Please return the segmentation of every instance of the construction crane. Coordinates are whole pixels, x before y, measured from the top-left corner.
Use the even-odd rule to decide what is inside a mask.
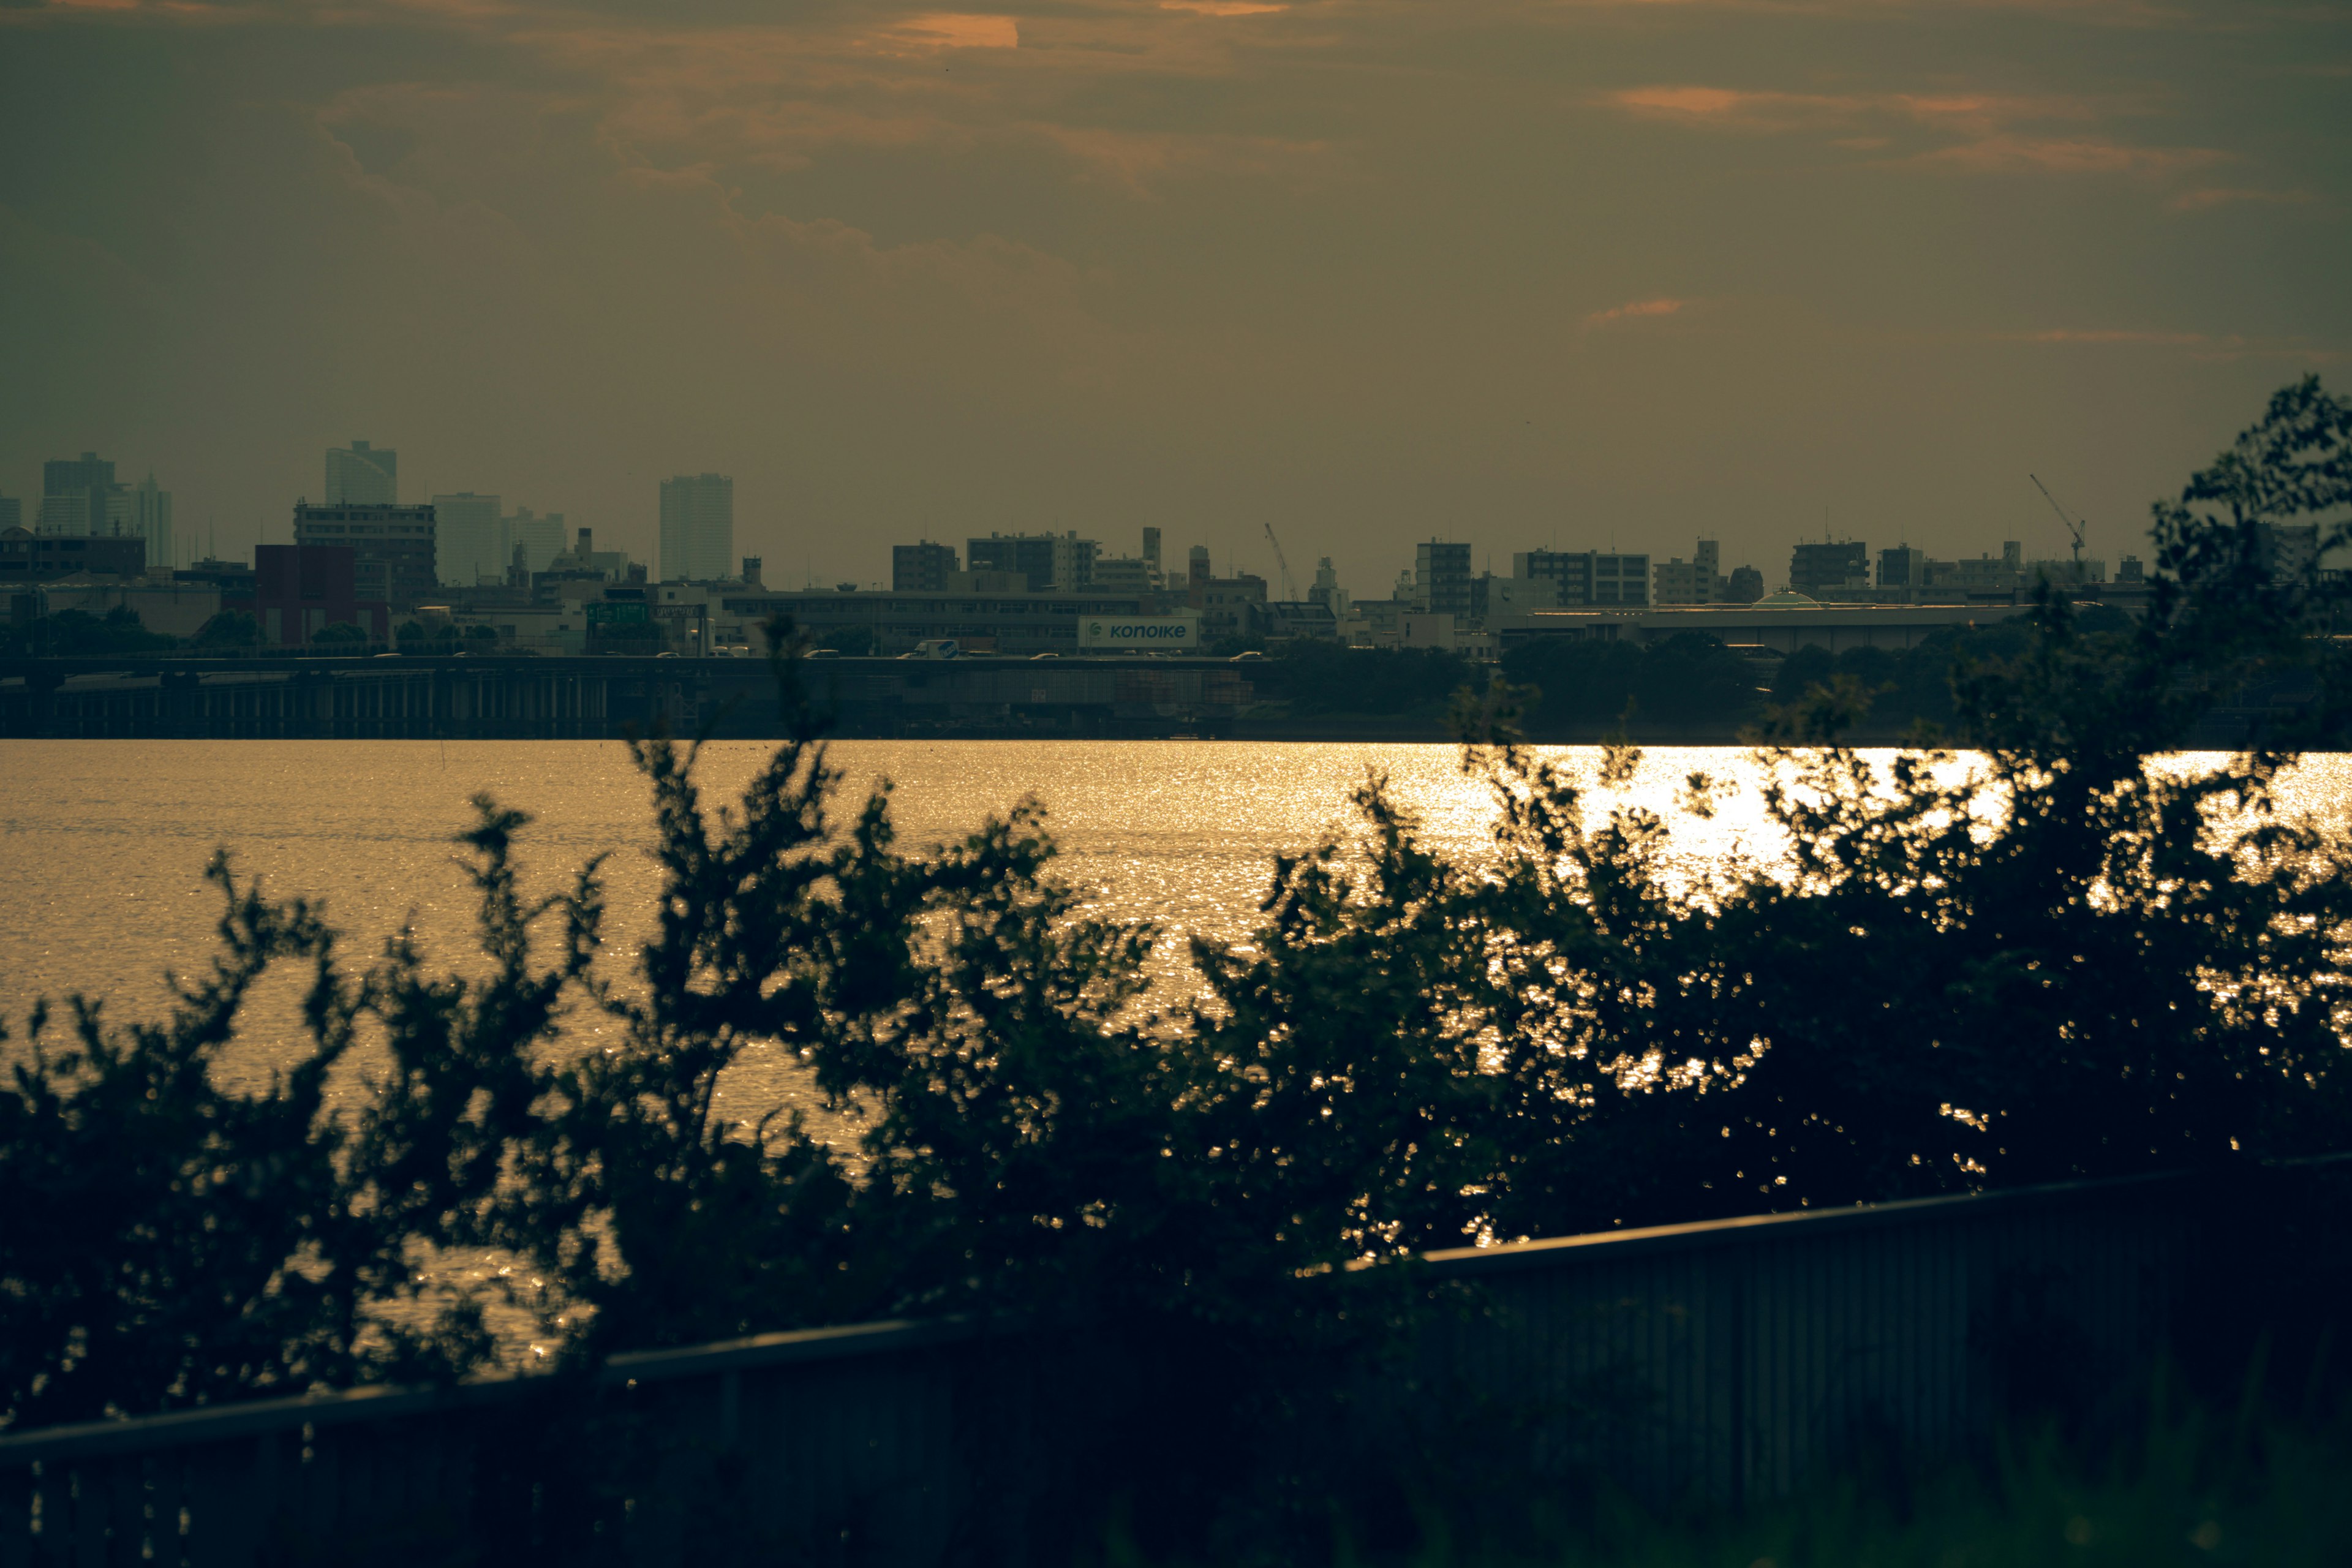
[[[1286,601],[1297,602],[1299,597],[1292,573],[1278,540],[1269,521],[1265,524],[1265,533],[1273,548],[1282,581]]]
[[[2081,563],[2085,542],[2085,525],[2068,513],[2036,476],[2030,473],[2029,477],[2069,530],[2072,536],[2074,559],[2078,567]]]

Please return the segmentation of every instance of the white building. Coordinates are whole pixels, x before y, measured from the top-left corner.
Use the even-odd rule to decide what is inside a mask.
[[[713,582],[730,579],[735,566],[732,519],[733,483],[730,477],[709,473],[695,476],[677,476],[660,484],[659,550],[658,567],[662,582]]]
[[[473,587],[485,581],[495,584],[505,582],[511,553],[499,496],[460,492],[432,497],[436,531],[436,578],[442,587]]]
[[[331,505],[349,504],[397,505],[396,450],[373,447],[366,440],[354,440],[348,448],[330,448],[326,455],[326,502]]]

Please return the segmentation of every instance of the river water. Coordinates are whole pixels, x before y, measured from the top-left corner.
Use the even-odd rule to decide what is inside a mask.
[[[654,884],[641,852],[648,841],[648,792],[621,744],[592,742],[35,742],[0,744],[0,762],[12,782],[0,812],[0,1010],[19,1016],[32,996],[79,990],[108,997],[113,1009],[150,1010],[163,1000],[162,972],[195,962],[208,950],[219,900],[200,876],[216,847],[278,893],[317,896],[365,954],[410,915],[436,947],[467,934],[473,901],[450,845],[479,792],[532,814],[523,854],[548,886],[593,855],[609,851],[615,926],[625,931],[641,920]],[[845,821],[874,780],[893,782],[893,813],[908,848],[957,837],[1028,795],[1042,800],[1063,853],[1057,870],[1107,913],[1159,919],[1175,929],[1234,936],[1248,926],[1276,852],[1303,847],[1349,818],[1348,794],[1374,768],[1387,773],[1441,838],[1469,849],[1484,837],[1485,788],[1462,775],[1455,747],[1185,742],[835,742],[831,756],[846,777],[837,817]],[[732,798],[770,750],[750,742],[706,748],[699,773],[711,801]]]
[[[12,741],[0,744],[0,1016],[20,1022],[34,998],[79,991],[101,999],[117,1020],[157,1016],[166,1002],[163,972],[198,967],[210,951],[220,902],[200,874],[216,847],[278,893],[314,895],[350,940],[347,956],[362,963],[411,917],[433,955],[462,957],[474,904],[449,839],[470,820],[469,797],[483,791],[535,816],[523,845],[532,878],[551,889],[590,856],[608,851],[615,957],[624,959],[651,905],[647,790],[619,742],[503,742]],[[1043,801],[1064,852],[1058,871],[1106,913],[1154,919],[1169,930],[1160,965],[1177,980],[1185,932],[1236,940],[1251,927],[1276,852],[1301,849],[1349,823],[1349,794],[1373,770],[1385,773],[1438,842],[1472,854],[1486,841],[1491,809],[1485,784],[1464,775],[1455,746],[1175,742],[836,742],[832,756],[846,776],[842,819],[874,779],[889,778],[904,845],[955,838],[1029,795]],[[1754,779],[1749,755],[1738,748],[1653,748],[1625,794],[1664,813],[1691,772]],[[1748,787],[1716,819],[1678,829],[1682,851],[1702,860],[1738,846],[1770,852],[1756,790]],[[749,1059],[729,1083],[730,1108],[748,1113],[801,1098],[786,1063]],[[2298,804],[2345,825],[2352,758],[2309,760],[2291,792]],[[289,1055],[284,1001],[258,1013],[236,1074],[258,1080]],[[730,797],[770,751],[763,743],[711,745],[700,767],[710,800]],[[1555,754],[1589,773],[1599,752],[1571,747]]]

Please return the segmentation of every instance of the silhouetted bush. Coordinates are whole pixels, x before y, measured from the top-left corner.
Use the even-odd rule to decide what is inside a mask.
[[[119,604],[100,616],[79,609],[68,609],[5,628],[8,651],[29,657],[68,657],[159,651],[178,647],[178,638],[147,630],[137,610]]]
[[[1621,721],[1675,729],[1712,729],[1727,733],[1759,714],[1763,707],[1754,664],[1714,637],[1698,632],[1682,632],[1652,646],[1615,640],[1540,637],[1511,650],[1502,661],[1506,679],[1529,689],[1522,720],[1528,736],[1540,740],[1590,737],[1615,729]]]
[[[1265,685],[1269,693],[1289,702],[1292,714],[1299,718],[1416,716],[1441,722],[1455,692],[1471,679],[1472,665],[1461,656],[1446,650],[1352,648],[1313,639],[1298,639],[1285,646],[1277,660],[1252,668],[1252,679]]]
[[[249,611],[232,609],[219,612],[208,619],[197,633],[194,642],[198,648],[215,653],[249,649],[259,646],[261,626]]]

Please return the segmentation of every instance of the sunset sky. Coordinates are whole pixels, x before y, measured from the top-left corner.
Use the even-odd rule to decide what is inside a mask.
[[[175,491],[180,530],[240,552],[322,489],[322,448],[361,437],[400,450],[404,499],[468,489],[569,517],[649,556],[661,477],[714,469],[736,478],[738,550],[766,555],[769,581],[884,579],[891,542],[1072,527],[1130,553],[1143,524],[1271,576],[1270,521],[1302,577],[1327,553],[1358,595],[1383,595],[1418,538],[1467,539],[1501,572],[1514,549],[1624,546],[1684,556],[1701,533],[1782,582],[1792,540],[1832,533],[1953,553],[2065,551],[2029,470],[2091,520],[2095,554],[2139,549],[2147,506],[2254,417],[2271,388],[2312,370],[2352,391],[2352,7],[2125,0],[1527,3],[1523,0],[1068,0],[968,15],[878,4],[331,2],[0,4],[0,493],[38,493],[40,459],[94,448]]]

